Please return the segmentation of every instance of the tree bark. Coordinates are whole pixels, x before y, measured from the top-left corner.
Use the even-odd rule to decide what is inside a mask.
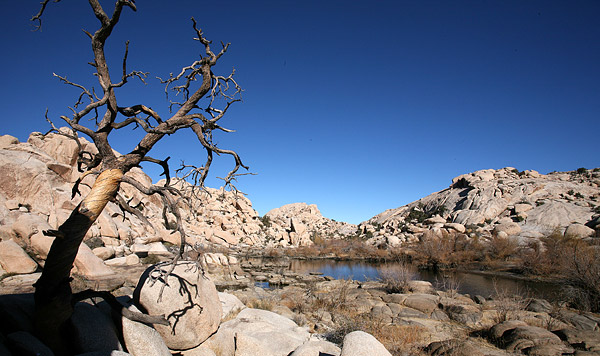
[[[73,311],[71,301],[70,274],[80,245],[88,230],[102,212],[107,203],[113,199],[118,191],[123,172],[119,169],[107,169],[100,174],[93,185],[91,191],[73,211],[69,217],[59,228],[46,260],[42,275],[36,283],[35,298],[35,325],[39,338],[57,354],[69,354],[68,347],[63,337],[67,331],[65,323],[71,316]]]

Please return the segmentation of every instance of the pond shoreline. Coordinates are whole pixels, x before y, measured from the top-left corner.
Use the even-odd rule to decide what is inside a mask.
[[[415,267],[419,270],[438,273],[466,273],[491,277],[497,277],[516,280],[525,282],[557,284],[564,282],[561,278],[554,276],[528,275],[513,271],[506,271],[507,268],[512,269],[516,266],[509,264],[493,269],[489,269],[489,267],[481,263],[473,263],[467,267],[462,266],[454,267],[443,267],[435,269],[425,266],[421,266],[408,262],[407,264]],[[400,259],[387,259],[367,257],[342,257],[333,255],[329,256],[290,256],[286,255],[276,256],[264,254],[238,254],[238,257],[245,259],[253,258],[254,259],[310,261],[325,261],[367,263],[384,265],[387,264],[401,263]]]

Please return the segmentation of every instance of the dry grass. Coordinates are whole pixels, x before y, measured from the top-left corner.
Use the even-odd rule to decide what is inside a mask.
[[[342,343],[344,336],[353,331],[362,330],[374,336],[394,355],[420,355],[428,339],[428,332],[424,327],[389,324],[380,319],[371,318],[370,313],[359,313],[352,305],[351,291],[354,287],[354,282],[350,280],[339,280],[334,289],[322,289],[319,283],[309,284],[305,290],[292,288],[280,294],[281,304],[302,315],[317,317],[324,312],[330,313],[333,320],[330,331],[324,334],[329,341],[339,344]],[[303,324],[306,320],[298,320]],[[312,320],[313,324],[319,320]],[[309,319],[308,324],[312,323]]]
[[[363,331],[372,335],[385,346],[388,351],[394,356],[407,355],[425,355],[423,349],[430,342],[428,330],[421,326],[413,325],[406,325],[388,324],[379,319],[372,318],[368,313],[364,314],[358,314],[350,312],[338,317],[337,328],[326,335],[328,340],[337,344],[341,345],[344,336],[351,332],[359,330]]]
[[[254,298],[243,301],[242,301],[248,308],[261,309],[271,311],[275,307],[276,303],[274,299],[272,298],[268,298],[264,297],[266,298]]]
[[[240,313],[243,308],[235,308],[237,309],[232,309],[232,310],[228,312],[228,314],[223,317],[221,321],[221,323],[223,323],[227,321],[235,319],[239,313]]]

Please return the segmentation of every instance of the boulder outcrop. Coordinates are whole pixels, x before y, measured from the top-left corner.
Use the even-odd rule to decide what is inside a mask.
[[[167,267],[160,268],[150,267],[142,276],[134,295],[134,300],[146,310],[150,315],[165,315],[170,325],[155,325],[155,329],[159,332],[168,347],[174,350],[183,350],[193,348],[200,344],[216,331],[221,320],[222,310],[217,291],[214,284],[197,263],[184,261],[178,263],[165,282],[160,281],[165,278],[162,274],[167,272]]]
[[[323,217],[316,204],[297,203],[285,205],[270,211],[264,215],[269,226],[265,228],[268,236],[273,236],[274,239],[271,244],[275,246],[296,246],[311,245],[316,239],[329,239],[342,238],[350,235],[354,235],[357,231],[357,226],[349,223],[339,222]]]
[[[581,169],[569,172],[554,172],[544,175],[531,170],[521,172],[510,167],[496,170],[492,169],[478,171],[456,177],[448,188],[401,207],[387,210],[360,224],[359,228],[372,245],[386,244],[392,246],[418,240],[424,232],[430,230],[440,237],[443,232],[455,232],[486,237],[496,236],[500,237],[517,236],[523,238],[538,238],[557,231],[564,234],[579,238],[595,236],[599,233],[597,221],[600,216],[600,167],[592,170]]]

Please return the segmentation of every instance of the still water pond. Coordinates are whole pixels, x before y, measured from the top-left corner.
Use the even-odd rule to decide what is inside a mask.
[[[558,300],[560,296],[560,285],[552,283],[529,281],[503,276],[493,276],[470,272],[445,272],[437,273],[411,268],[411,272],[415,274],[413,279],[429,281],[438,289],[449,280],[458,281],[458,291],[463,294],[478,295],[486,297],[493,296],[496,291],[511,294],[519,294],[524,296],[542,298],[550,300]],[[392,271],[396,268],[403,267],[398,263],[372,263],[360,261],[309,260],[291,260],[290,268],[293,272],[300,273],[319,272],[336,279],[353,279],[358,281],[377,280],[381,279],[383,271]]]

